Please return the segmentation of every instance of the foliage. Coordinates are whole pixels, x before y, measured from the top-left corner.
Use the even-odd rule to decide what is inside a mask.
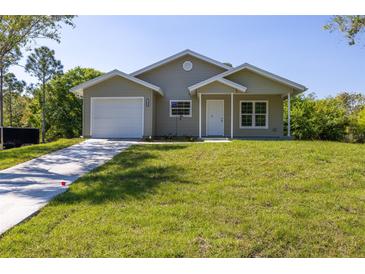
[[[51,143],[44,144],[25,146],[18,148],[9,149],[9,150],[0,151],[0,170],[5,169],[10,167],[30,160],[40,156],[72,145],[78,143],[83,140],[79,138],[73,139],[60,139],[54,142],[49,142]]]
[[[59,75],[63,73],[63,67],[60,61],[55,59],[55,52],[44,46],[43,47],[37,48],[28,57],[27,62],[25,68],[30,74],[38,79],[41,90],[41,97],[42,119],[41,123],[42,133],[42,142],[45,143],[46,125],[46,97],[47,89],[48,85],[46,85],[49,80],[53,77]]]
[[[2,15],[0,18],[0,61],[1,65],[5,61],[3,58],[7,56],[10,52],[15,51],[27,46],[32,40],[40,38],[45,38],[54,40],[58,42],[60,41],[60,30],[63,24],[74,26],[73,21],[74,16],[42,16],[38,15],[34,16],[12,16]]]
[[[46,119],[53,122],[46,125],[46,135],[49,140],[53,140],[61,137],[65,138],[78,137],[81,135],[82,123],[82,100],[78,98],[72,93],[68,92],[72,87],[101,75],[103,73],[90,68],[85,68],[77,67],[68,71],[64,75],[59,75],[48,82],[47,87],[47,101]],[[39,88],[37,88],[33,91],[34,99],[29,107],[31,113],[30,124],[35,127],[39,127],[41,123],[41,92]]]
[[[102,73],[93,69],[76,67],[63,75],[55,78],[50,82],[49,108],[53,110],[49,114],[49,120],[53,122],[48,129],[48,138],[53,139],[63,137],[67,138],[78,137],[82,135],[82,99],[78,98],[68,90],[77,85],[101,75]]]
[[[346,129],[348,122],[346,115],[346,110],[344,106],[340,100],[336,98],[327,98],[316,101],[314,112],[315,118],[315,123],[316,139],[323,140],[331,140],[342,141],[344,138],[346,133]]]
[[[309,94],[307,97],[303,95],[295,96],[297,97],[292,98],[291,103],[291,135],[298,139],[315,139],[317,134],[315,128],[315,118],[314,114],[315,104],[315,99],[313,94]],[[287,126],[288,114],[287,109],[287,101],[285,101],[284,106],[284,124]]]
[[[364,192],[365,176],[365,145],[318,141],[234,141],[229,143],[196,143],[155,145],[151,144],[133,146],[115,157],[103,166],[85,175],[33,217],[10,230],[0,240],[0,257],[291,257],[365,257],[365,221]]]
[[[328,24],[324,26],[325,29],[331,31],[331,32],[336,30],[341,32],[344,34],[348,41],[349,45],[354,45],[357,41],[359,34],[363,32],[365,28],[365,16],[363,15],[347,15],[345,16],[334,16]]]
[[[349,122],[347,129],[347,133],[346,140],[349,141],[361,142],[365,142],[365,134],[364,129],[361,124],[363,112],[365,108],[365,95],[358,93],[353,93],[343,92],[335,97],[342,101],[346,109],[346,115]]]
[[[361,131],[358,127],[357,118],[358,112],[365,107],[365,96],[360,93],[352,93],[344,92],[334,97],[330,97],[323,99],[316,99],[313,94],[307,96],[301,95],[294,97],[291,102],[291,132],[294,137],[298,139],[311,139],[345,141],[354,141],[361,142],[363,139]],[[284,116],[285,124],[287,127],[287,102],[285,102],[284,111]]]
[[[365,97],[362,93],[356,92],[351,93],[347,92],[341,92],[335,97],[341,100],[345,106],[347,115],[351,115],[357,112],[362,109],[365,105]]]
[[[18,61],[21,55],[21,49],[25,48],[32,40],[40,38],[45,38],[54,40],[58,42],[60,41],[60,30],[63,24],[74,26],[73,21],[74,16],[38,16],[16,16],[0,15],[0,117],[0,124],[3,125],[3,98],[2,94],[3,84],[3,75],[6,72],[6,68]]]
[[[24,90],[26,83],[17,79],[13,73],[7,73],[4,77],[5,91],[4,98],[5,100],[4,105],[6,110],[7,108],[8,123],[5,123],[5,125],[14,126],[16,127],[19,126],[22,115],[21,110],[22,112],[22,103],[24,103],[24,100],[21,100],[20,96]],[[16,123],[13,123],[14,117],[16,119]]]
[[[30,114],[29,109],[29,105],[32,100],[30,97],[24,95],[16,94],[11,95],[11,101],[10,99],[10,94],[6,93],[4,97],[4,109],[6,110],[4,113],[4,126],[21,127],[30,127],[29,120]],[[10,109],[10,101],[11,103],[11,112]],[[12,114],[10,117],[10,113]]]
[[[358,124],[360,129],[365,132],[365,107],[360,111],[359,110],[358,116],[358,120],[357,118]]]
[[[35,48],[34,51],[28,57],[25,67],[26,72],[28,72],[37,79],[40,83],[40,85],[44,85],[47,82],[54,76],[63,73],[63,67],[60,61],[55,59],[55,51],[48,48],[49,47],[41,46],[43,47]]]
[[[365,105],[363,108],[351,116],[350,124],[349,129],[349,133],[352,141],[363,143],[365,142]]]
[[[22,56],[21,51],[17,48],[16,48],[6,53],[2,58],[2,62],[0,59],[0,126],[4,126],[4,90],[3,92],[4,86],[4,80],[7,81],[4,78],[9,69],[10,66],[15,64],[19,61]],[[8,105],[11,106],[11,103]]]

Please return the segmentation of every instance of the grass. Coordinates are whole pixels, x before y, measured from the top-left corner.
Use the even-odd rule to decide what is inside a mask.
[[[80,142],[84,139],[78,138],[72,139],[60,139],[56,141],[44,144],[25,146],[18,148],[16,148],[0,151],[0,170],[5,169],[40,156],[75,144]]]
[[[328,142],[264,141],[235,141],[230,143],[177,144],[133,146],[103,166],[81,178],[65,193],[55,199],[36,216],[5,233],[0,240],[0,257],[365,257],[365,145]]]

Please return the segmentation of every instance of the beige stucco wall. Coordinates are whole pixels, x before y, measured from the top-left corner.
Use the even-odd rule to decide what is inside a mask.
[[[227,79],[240,84],[247,88],[247,93],[253,94],[281,94],[285,93],[292,92],[292,88],[275,81],[271,80],[256,73],[248,70],[242,70],[226,77]]]
[[[191,56],[185,56],[137,76],[139,78],[160,87],[164,91],[165,97],[157,96],[155,102],[156,112],[155,135],[158,136],[174,135],[176,134],[182,136],[198,136],[199,116],[198,103],[197,96],[190,96],[188,89],[188,87],[220,73],[224,71],[224,69]],[[192,117],[184,117],[181,119],[169,116],[169,100],[180,100],[192,100]],[[185,61],[191,61],[193,64],[193,69],[187,72],[183,70],[182,66]]]
[[[232,88],[219,82],[215,81],[215,82],[209,84],[199,89],[198,92],[203,94],[206,93],[219,93],[217,94],[224,93],[229,93],[234,92],[236,91]]]
[[[154,100],[153,96],[154,92],[147,88],[124,78],[117,76],[114,77],[84,90],[83,103],[83,136],[90,137],[90,119],[91,97],[144,97],[145,101],[144,108],[144,135],[147,136],[153,135],[153,106]],[[146,101],[147,97],[150,101],[150,106],[146,108]]]

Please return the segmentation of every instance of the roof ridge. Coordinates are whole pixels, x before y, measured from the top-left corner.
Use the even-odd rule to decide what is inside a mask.
[[[177,59],[187,54],[189,54],[197,58],[205,61],[225,69],[227,70],[231,69],[231,67],[221,62],[206,56],[205,56],[190,49],[186,49],[184,50],[179,52],[163,59],[154,63],[151,64],[131,73],[130,74],[130,75],[135,76],[139,75],[145,72],[153,69],[169,62]]]
[[[95,78],[91,79],[76,86],[70,89],[70,93],[71,92],[75,93],[83,89],[89,87],[104,81],[110,78],[115,76],[119,76],[139,84],[154,90],[159,93],[163,96],[163,93],[160,87],[157,86],[144,80],[137,78],[129,74],[123,72],[117,69],[108,72]]]
[[[239,71],[244,69],[248,69],[252,70],[261,75],[268,78],[296,88],[303,91],[308,90],[305,86],[285,78],[265,70],[246,62],[238,66],[231,68],[231,69],[211,77],[207,79],[188,87],[189,91],[191,92],[196,89],[200,87],[208,84],[232,74]]]

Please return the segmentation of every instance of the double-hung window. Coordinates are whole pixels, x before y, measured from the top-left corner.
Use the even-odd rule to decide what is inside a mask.
[[[192,101],[190,100],[170,100],[170,117],[192,117]]]
[[[240,128],[264,128],[264,129],[268,128],[268,102],[266,101],[240,101]]]

